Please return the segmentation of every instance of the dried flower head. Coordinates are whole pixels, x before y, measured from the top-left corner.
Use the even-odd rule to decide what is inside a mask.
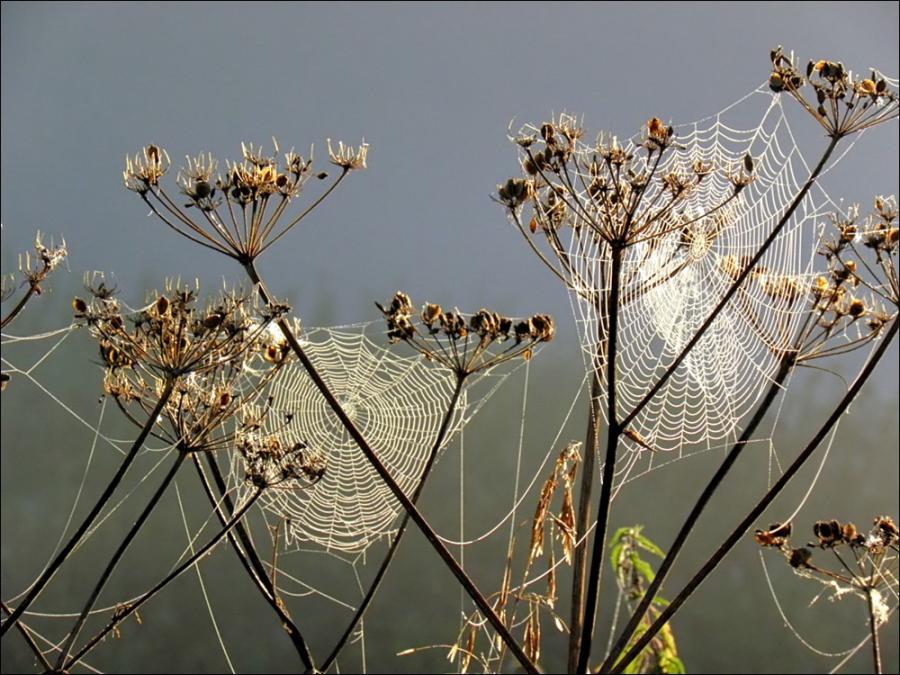
[[[121,303],[102,282],[88,289],[96,293],[90,302],[76,297],[72,303],[76,319],[86,325],[101,347],[101,352],[110,367],[121,367],[125,364],[136,365],[160,379],[173,379],[189,374],[213,370],[232,361],[239,361],[269,345],[265,340],[268,326],[288,309],[279,305],[257,316],[255,302],[238,293],[228,291],[204,306],[197,304],[197,290],[177,282],[168,282],[164,291],[158,294],[143,308],[134,312],[124,311]]]
[[[514,320],[483,308],[469,317],[458,310],[449,311],[434,303],[426,303],[419,312],[405,292],[398,291],[387,306],[375,303],[386,319],[388,340],[392,343],[404,342],[427,358],[445,366],[461,377],[490,369],[504,362],[518,357],[531,358],[534,346],[551,341],[555,334],[555,323],[550,315],[538,314],[523,320]]]
[[[771,52],[772,70],[769,80],[769,87],[776,93],[787,92],[803,106],[832,137],[839,138],[898,117],[900,106],[896,90],[896,81],[891,81],[876,70],[871,70],[868,77],[857,78],[839,62],[825,60],[809,61],[804,75],[795,67],[793,55],[786,55],[779,46]]]
[[[161,180],[171,164],[166,150],[154,145],[147,146],[133,158],[127,157],[124,175],[125,186],[138,194],[166,225],[197,244],[222,253],[245,264],[252,261],[294,227],[331,193],[350,171],[366,168],[368,145],[364,143],[356,150],[340,142],[336,152],[328,142],[330,160],[344,171],[306,208],[295,214],[289,214],[289,206],[302,195],[306,183],[312,175],[312,159],[307,160],[291,150],[278,162],[278,143],[273,139],[275,154],[268,154],[259,146],[242,143],[240,160],[225,162],[225,172],[219,173],[219,161],[209,153],[187,158],[184,166],[177,172],[176,183],[187,202],[182,204],[165,190]],[[319,173],[318,178],[326,178],[327,174]],[[198,215],[190,216],[192,208]]]
[[[368,149],[368,144],[363,141],[358,148],[354,150],[352,146],[345,146],[343,142],[338,142],[337,152],[332,148],[331,139],[327,139],[328,151],[331,163],[346,170],[363,170],[367,168],[366,164]]]
[[[152,434],[185,452],[216,451],[232,448],[237,433],[258,428],[269,411],[270,401],[260,407],[256,402],[277,371],[288,359],[285,349],[273,360],[266,356],[271,344],[269,327],[279,314],[270,312],[257,316],[253,304],[241,295],[227,292],[205,306],[198,306],[194,289],[172,282],[141,310],[123,312],[121,303],[100,283],[100,294],[89,301],[76,297],[72,303],[77,321],[84,324],[98,343],[102,364],[105,368],[104,393],[114,400],[129,420],[141,427],[159,402],[165,388],[170,389]],[[240,422],[230,426],[225,424],[239,416]]]
[[[308,488],[316,483],[325,475],[326,467],[324,457],[301,442],[287,443],[276,434],[261,434],[255,430],[238,434],[236,446],[244,461],[246,479],[257,487],[283,489],[290,490]]]

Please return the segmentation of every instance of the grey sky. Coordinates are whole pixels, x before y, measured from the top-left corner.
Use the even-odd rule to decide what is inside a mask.
[[[238,156],[241,140],[269,145],[271,136],[303,153],[315,142],[319,167],[327,168],[324,139],[371,143],[368,171],[354,174],[314,215],[258,263],[272,287],[289,296],[296,312],[307,320],[346,323],[377,318],[372,300],[384,300],[401,287],[414,297],[472,310],[486,305],[512,315],[548,311],[560,320],[560,340],[550,346],[555,359],[579,369],[571,310],[565,290],[537,261],[491,197],[497,183],[517,172],[515,150],[505,137],[510,120],[538,122],[563,110],[583,115],[589,134],[605,130],[629,137],[651,116],[681,124],[715,113],[763,83],[769,74],[768,50],[779,44],[805,58],[837,58],[855,71],[874,66],[895,78],[900,71],[897,34],[898,3],[534,3],[126,4],[3,2],[0,32],[0,209],[3,272],[15,269],[15,253],[30,248],[36,229],[67,238],[72,275],[55,277],[53,287],[68,298],[86,269],[113,272],[127,299],[137,301],[167,276],[199,277],[206,287],[243,279],[233,262],[192,245],[165,228],[120,182],[124,156],[151,142],[165,146],[177,166],[185,155],[209,150],[222,160]],[[865,134],[823,182],[830,195],[870,206],[873,195],[898,193],[898,124],[894,122]],[[723,604],[712,586],[708,597],[722,612],[691,618],[697,669],[738,668],[731,656],[760,651],[742,643],[744,627],[734,627],[735,651],[707,654],[707,638],[749,602],[758,616],[774,617],[761,579],[753,577],[752,591]],[[796,113],[790,118],[806,158],[814,158],[826,142],[811,119]],[[890,428],[862,430],[860,445],[885,451],[896,465],[896,415]],[[897,344],[893,345],[890,370],[872,388],[883,401],[896,401]],[[385,597],[405,599],[407,578],[426,583],[416,557]],[[383,646],[382,663],[414,669],[422,662],[393,658],[398,650],[412,645],[405,637]],[[808,654],[784,631],[772,638],[799,657],[786,666],[803,672]],[[695,465],[682,461],[656,488],[678,490]],[[721,575],[734,588],[758,570],[753,550],[750,569]],[[846,463],[859,476],[869,472],[866,455],[850,453]],[[842,477],[831,475],[818,496],[825,504]],[[261,667],[287,664],[261,648]],[[192,668],[193,652],[174,656],[177,667]],[[210,643],[199,641],[182,649],[206,650]],[[136,649],[156,649],[162,643],[147,641]],[[435,668],[447,667],[442,654],[435,654]],[[93,405],[97,390],[83,400]]]
[[[897,3],[809,4],[469,4],[189,5],[2,4],[2,206],[4,270],[13,252],[27,246],[35,228],[67,236],[73,272],[96,268],[114,272],[125,289],[172,274],[198,275],[209,284],[236,271],[224,260],[188,245],[146,216],[144,207],[120,186],[123,157],[148,142],[163,144],[175,160],[207,149],[223,159],[238,154],[240,140],[268,143],[273,134],[283,146],[316,144],[320,161],[325,137],[371,143],[370,171],[355,176],[299,231],[261,262],[275,288],[292,289],[298,312],[307,314],[325,297],[337,303],[337,322],[372,317],[371,301],[406,286],[418,297],[466,307],[500,301],[508,312],[547,311],[569,313],[564,291],[536,262],[489,197],[498,182],[516,170],[514,153],[505,136],[509,120],[539,121],[562,109],[583,114],[587,128],[630,135],[651,115],[683,123],[714,113],[765,81],[768,50],[779,43],[805,57],[833,56],[858,69],[876,65],[888,73],[898,73]],[[868,203],[873,194],[896,192],[897,166],[865,161],[871,149],[897,143],[896,123],[862,139],[846,163],[841,185],[825,183],[831,192]],[[808,156],[822,145],[805,119],[796,120]]]

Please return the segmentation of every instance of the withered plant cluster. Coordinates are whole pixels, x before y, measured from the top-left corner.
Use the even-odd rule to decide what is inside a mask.
[[[553,340],[556,329],[553,318],[545,314],[537,314],[523,320],[511,319],[484,308],[468,317],[457,310],[445,311],[439,304],[425,303],[419,313],[406,293],[398,290],[388,307],[375,303],[386,317],[388,340],[393,343],[404,342],[429,360],[434,361],[460,375],[468,375],[491,369],[504,362],[517,358],[531,358],[535,345]]]
[[[756,160],[748,154],[732,166],[686,160],[674,126],[655,116],[641,125],[636,141],[624,144],[606,133],[589,142],[580,121],[565,113],[512,135],[521,172],[498,186],[496,198],[541,263],[601,316],[590,366],[591,387],[585,443],[566,443],[541,488],[522,557],[510,541],[500,591],[485,594],[448,549],[417,505],[471,379],[516,359],[528,360],[557,333],[554,318],[542,313],[518,320],[484,308],[471,315],[428,302],[419,308],[400,290],[387,305],[376,304],[386,320],[386,342],[409,346],[456,384],[413,491],[408,495],[331,390],[297,335],[299,324],[265,284],[257,260],[314,211],[350,174],[367,168],[368,146],[327,145],[334,178],[313,168],[313,158],[242,144],[240,158],[221,163],[209,153],[187,158],[172,180],[170,154],[157,144],[126,158],[123,182],[167,227],[194,243],[236,261],[253,287],[251,296],[229,291],[204,306],[194,288],[172,282],[136,310],[127,308],[101,278],[88,278],[89,299],[73,300],[76,323],[85,327],[100,349],[103,391],[140,432],[88,515],[26,593],[3,606],[2,635],[15,626],[47,672],[70,671],[127,618],[225,539],[289,638],[304,672],[329,672],[363,618],[411,520],[475,605],[449,651],[464,673],[476,662],[485,672],[501,671],[509,654],[526,673],[540,673],[548,651],[542,648],[542,617],[549,616],[558,630],[568,633],[567,673],[683,672],[670,619],[759,518],[827,436],[876,367],[897,332],[900,297],[896,200],[879,196],[873,214],[861,220],[856,209],[834,216],[833,236],[821,244],[826,270],[812,281],[767,269],[759,264],[822,173],[838,145],[853,134],[897,118],[900,104],[892,83],[878,72],[856,79],[840,62],[811,61],[802,75],[779,47],[771,53],[770,89],[793,97],[828,133],[828,145],[757,251],[722,257],[719,263],[730,286],[674,359],[629,410],[617,403],[619,316],[622,305],[675,278],[713,246],[757,175]],[[770,297],[805,306],[805,315],[777,357],[779,367],[740,436],[699,494],[666,553],[633,526],[607,537],[615,463],[624,438],[655,452],[631,427],[737,293],[755,283]],[[301,411],[274,412],[268,385],[284,367],[303,368],[343,428],[404,512],[362,601],[323,660],[306,642],[300,625],[316,618],[291,614],[243,519],[265,490],[313,490],[328,470],[328,449],[288,440],[283,433]],[[796,368],[868,345],[870,356],[820,429],[670,603],[658,591],[701,515]],[[169,469],[100,574],[72,627],[49,653],[38,646],[24,614],[102,515],[135,458],[152,438],[171,454]],[[208,541],[149,590],[110,612],[105,627],[79,646],[78,639],[106,583],[185,461],[191,462],[221,528]],[[780,548],[798,572],[835,581],[867,597],[878,672],[879,592],[897,585],[886,564],[897,560],[897,528],[889,517],[879,517],[869,535],[833,520],[815,524],[816,543],[791,548],[789,523],[756,532],[759,544]],[[4,329],[16,317],[66,255],[66,248],[43,247],[38,237],[35,260],[24,258],[21,282],[3,285],[3,301],[25,293],[2,319]],[[604,562],[612,563],[618,596],[630,614],[602,653],[593,646]],[[625,254],[640,250],[647,263],[661,240],[677,237],[676,252],[639,281]],[[220,466],[235,453],[243,460],[247,491],[231,491]],[[727,188],[700,212],[687,208],[694,193],[716,178]],[[842,566],[836,571],[817,566],[811,550],[831,551]],[[559,564],[572,566],[571,592],[559,593]],[[574,254],[599,259],[598,269],[578,265]],[[524,557],[520,582],[513,583],[513,567]],[[660,560],[656,569],[641,556],[647,553]],[[849,564],[839,553],[842,546],[852,554]]]
[[[791,545],[792,523],[775,523],[765,530],[757,530],[754,536],[759,546],[780,549],[788,563],[799,575],[823,583],[837,596],[849,593],[865,599],[871,635],[873,662],[876,671],[882,672],[882,661],[878,629],[889,620],[891,610],[888,599],[897,595],[900,585],[899,553],[900,531],[891,516],[874,517],[872,528],[866,533],[860,532],[852,522],[842,522],[835,519],[815,521],[813,528],[815,540],[799,546]],[[822,556],[826,558],[825,563],[818,559]],[[813,551],[822,551],[821,556]]]

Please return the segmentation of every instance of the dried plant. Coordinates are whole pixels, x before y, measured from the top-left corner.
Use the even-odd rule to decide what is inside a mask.
[[[388,307],[375,303],[386,319],[388,330],[387,335],[390,342],[404,342],[429,360],[440,364],[463,378],[476,373],[489,370],[507,361],[520,357],[530,360],[535,346],[553,340],[556,328],[553,318],[545,314],[537,314],[522,320],[508,318],[483,308],[473,315],[464,315],[457,310],[445,311],[438,304],[426,303],[418,313],[408,295],[398,290]]]
[[[862,598],[866,603],[873,655],[873,666],[876,673],[883,672],[878,630],[888,619],[890,611],[884,596],[896,596],[898,592],[898,545],[900,533],[893,519],[887,515],[873,518],[873,527],[865,535],[851,522],[842,522],[834,519],[816,521],[812,529],[817,541],[795,547],[791,545],[792,523],[775,523],[766,530],[757,530],[754,536],[759,546],[780,549],[788,563],[798,575],[821,583],[837,597],[849,594]],[[821,550],[831,563],[831,567],[822,566],[829,564],[819,562],[815,549]],[[849,562],[840,551],[849,551],[852,558]]]
[[[18,317],[32,298],[43,293],[42,283],[65,261],[68,253],[65,241],[55,246],[52,241],[49,247],[43,244],[40,232],[35,237],[34,256],[29,252],[19,255],[19,275],[11,274],[0,277],[2,284],[0,288],[0,300],[4,303],[13,300],[21,288],[25,289],[15,304],[0,320],[0,328],[4,329]],[[0,391],[5,390],[11,379],[10,373],[2,372],[0,376]]]

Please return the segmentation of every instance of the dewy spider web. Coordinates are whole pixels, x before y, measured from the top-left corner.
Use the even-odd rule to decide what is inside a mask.
[[[365,335],[365,325],[356,327],[304,329],[304,347],[321,375],[407,495],[413,493],[450,401],[455,382],[454,374],[419,357],[400,356],[395,348],[381,346]],[[262,498],[263,507],[273,515],[287,519],[288,542],[313,542],[329,550],[350,553],[359,552],[394,529],[400,506],[343,427],[301,365],[289,364],[271,384],[274,413],[292,413],[293,421],[281,432],[289,442],[302,442],[324,457],[326,464],[325,476],[310,489],[302,491],[268,490]],[[505,376],[488,374],[488,391],[473,401],[464,390],[443,445],[473,416]],[[242,464],[236,457],[233,467],[236,483],[242,479]]]
[[[660,166],[660,176],[672,171],[689,176],[696,160],[715,168],[693,191],[665,229],[670,232],[629,247],[624,256],[619,322],[617,387],[620,414],[627,414],[643,397],[710,314],[747,261],[761,245],[799,191],[809,172],[794,140],[778,98],[759,91],[743,100],[769,103],[758,126],[742,132],[726,124],[737,104],[706,120],[676,128],[677,140],[683,149],[668,153]],[[804,299],[826,200],[807,195],[750,277],[653,400],[630,425],[653,449],[683,452],[688,445],[705,445],[730,438],[743,416],[754,406],[805,308]],[[591,302],[609,286],[609,246],[596,241],[589,227],[572,228],[567,248],[575,270],[571,296],[587,365],[597,364],[598,336],[605,335],[609,319]],[[747,154],[754,158],[754,179],[734,200],[727,200],[734,190],[724,171],[735,172]],[[649,190],[644,202],[654,201]],[[678,222],[691,222],[683,229]]]

